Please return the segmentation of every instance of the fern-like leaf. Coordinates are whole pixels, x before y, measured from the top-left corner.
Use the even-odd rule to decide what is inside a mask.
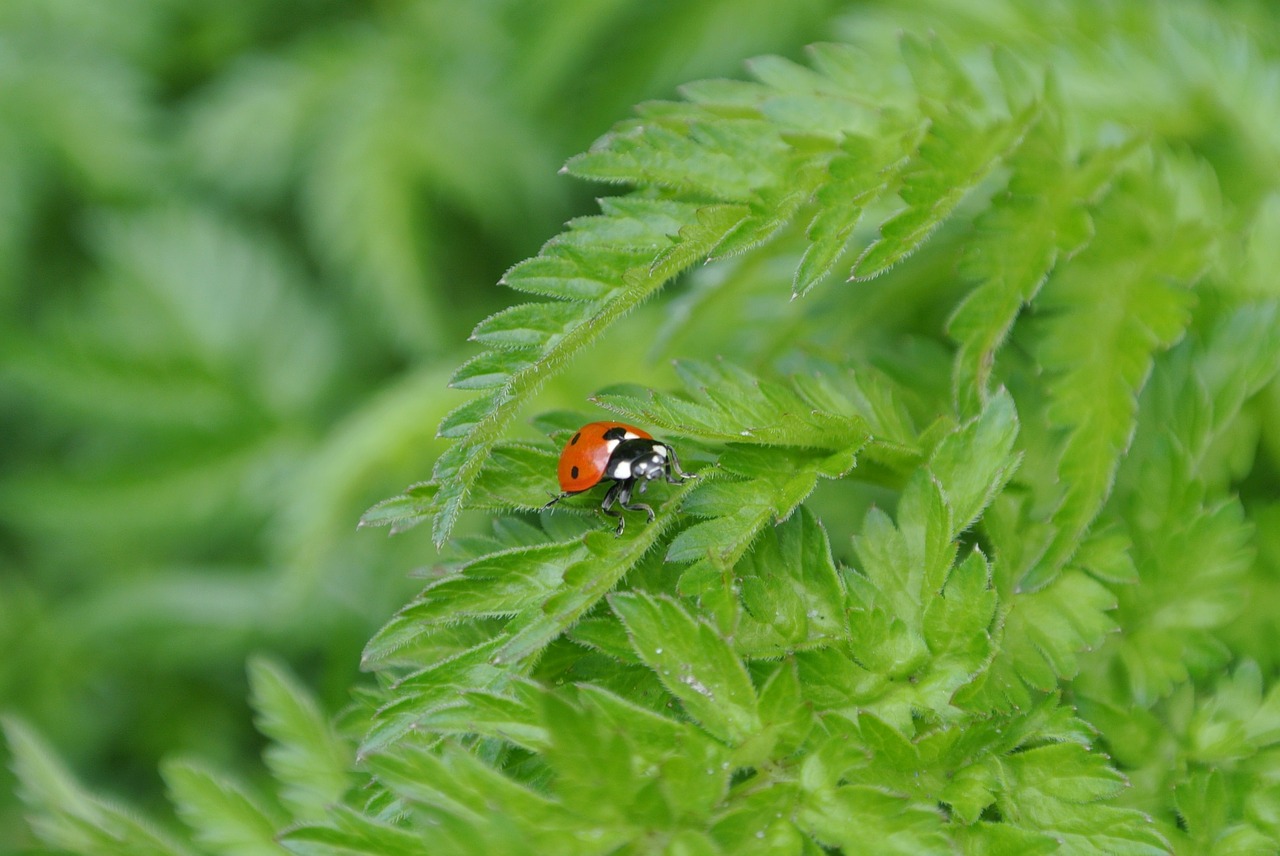
[[[974,412],[985,397],[997,348],[1004,342],[1021,307],[1032,300],[1060,258],[1073,256],[1093,237],[1094,229],[1090,208],[1108,189],[1122,160],[1133,146],[1103,149],[1078,156],[1068,150],[1054,77],[1049,78],[1048,108],[1039,113],[1024,142],[1009,158],[1011,174],[1007,187],[977,221],[978,237],[966,249],[961,272],[978,283],[950,318],[949,332],[959,344],[953,380],[955,398],[962,413]]]
[[[761,84],[690,86],[688,102],[650,104],[565,167],[579,177],[637,185],[633,194],[602,201],[602,215],[575,220],[565,234],[547,244],[538,257],[513,268],[504,279],[510,286],[556,299],[515,306],[481,322],[472,338],[489,347],[456,372],[454,386],[487,391],[456,409],[441,423],[440,436],[458,440],[439,458],[433,476],[434,492],[420,501],[384,506],[364,519],[370,524],[393,520],[399,528],[431,516],[437,544],[450,534],[506,425],[527,397],[608,327],[657,292],[666,281],[699,260],[736,254],[769,240],[816,201],[809,229],[810,244],[794,283],[795,294],[805,293],[836,264],[864,207],[897,190],[908,207],[888,221],[857,267],[859,276],[874,275],[914,250],[953,210],[962,197],[1015,148],[1040,107],[1024,93],[1017,66],[1006,57],[997,62],[1009,91],[1003,117],[984,115],[998,110],[940,46],[907,39],[903,43],[903,58],[921,90],[919,116],[877,113],[866,69],[855,75],[856,63],[838,47],[815,50],[816,73],[778,60],[762,60],[753,65]],[[942,106],[958,93],[963,105]]]
[[[163,773],[179,815],[195,833],[196,840],[217,853],[229,856],[280,856],[284,851],[275,839],[280,824],[242,787],[193,762],[172,762],[165,765]]]
[[[1072,554],[1109,494],[1119,460],[1128,447],[1137,415],[1137,396],[1149,376],[1154,355],[1177,341],[1189,320],[1189,286],[1207,269],[1215,237],[1204,197],[1214,191],[1192,186],[1201,196],[1184,200],[1180,218],[1152,220],[1150,211],[1180,211],[1173,178],[1179,168],[1173,161],[1162,160],[1148,181],[1123,181],[1098,210],[1098,237],[1044,286],[1039,305],[1047,316],[1038,354],[1041,365],[1050,373],[1048,418],[1066,432],[1057,470],[1065,491],[1053,520],[1055,532],[1043,557],[1018,584],[1022,590],[1035,590],[1051,581]],[[1136,258],[1134,246],[1145,248]]]
[[[77,854],[112,856],[190,856],[191,851],[135,816],[129,811],[89,794],[28,726],[15,719],[5,719],[3,726],[19,782],[20,794],[30,808],[32,825],[40,839],[52,848]]]
[[[476,338],[503,349],[486,355],[486,385],[498,388],[452,413],[441,427],[441,435],[460,438],[437,462],[433,480],[438,488],[432,498],[436,541],[441,543],[451,530],[492,449],[524,395],[531,393],[572,355],[597,338],[603,330],[652,295],[665,281],[695,260],[710,253],[731,227],[707,231],[698,241],[676,238],[681,229],[697,223],[697,209],[690,205],[654,200],[629,199],[604,203],[604,215],[575,222],[564,239],[550,243],[541,256],[571,260],[579,269],[569,280],[611,281],[616,284],[608,296],[585,302],[537,304],[500,313],[477,327]],[[656,266],[657,254],[670,247],[679,248]]]
[[[903,56],[919,90],[922,114],[929,120],[929,128],[912,160],[903,167],[899,193],[906,207],[882,225],[879,238],[860,255],[852,274],[861,280],[878,276],[914,251],[950,214],[958,203],[1016,148],[1039,110],[1039,102],[1010,100],[1008,118],[983,119],[978,112],[986,106],[966,74],[938,41],[927,42],[908,36],[903,39]],[[1015,62],[1005,54],[998,54],[1002,59],[996,67],[1010,78],[1024,74]],[[1016,81],[1010,88],[1011,95],[1023,87]]]
[[[272,741],[265,751],[265,761],[281,784],[280,799],[300,818],[321,818],[340,800],[351,784],[349,746],[337,736],[311,696],[284,667],[264,659],[255,659],[248,664],[253,704],[258,716],[259,727]]]

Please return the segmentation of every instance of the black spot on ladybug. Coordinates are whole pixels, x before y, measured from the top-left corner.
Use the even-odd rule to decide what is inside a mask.
[[[614,427],[609,429],[603,434],[603,438],[608,441],[615,440],[622,440],[626,434],[626,429],[621,427]]]
[[[570,441],[570,445],[575,445],[579,440],[581,436],[581,432],[577,432]]]
[[[579,477],[579,469],[576,465],[571,468],[571,477],[575,479]]]

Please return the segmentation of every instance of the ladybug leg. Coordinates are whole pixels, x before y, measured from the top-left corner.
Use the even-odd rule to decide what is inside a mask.
[[[669,463],[668,471],[666,475],[666,481],[670,483],[681,483],[685,480],[692,478],[696,478],[697,474],[686,473],[681,468],[678,458],[674,449],[670,445],[665,446]]]
[[[556,503],[570,495],[571,494],[566,493],[562,493],[555,496],[547,503],[543,507],[544,509],[549,508],[556,504]]]
[[[613,510],[612,507],[614,503],[619,497],[623,484],[622,482],[615,482],[608,490],[602,502],[601,511],[605,514],[609,516],[618,518],[618,523],[615,535],[619,537],[622,533],[625,525],[625,519],[620,511]],[[625,508],[625,499],[621,505]]]
[[[623,509],[633,511],[643,511],[647,513],[649,522],[653,522],[655,518],[655,514],[650,506],[640,503],[631,503],[631,492],[634,484],[634,480],[627,480],[629,481],[618,483],[622,486],[618,494],[619,506]]]

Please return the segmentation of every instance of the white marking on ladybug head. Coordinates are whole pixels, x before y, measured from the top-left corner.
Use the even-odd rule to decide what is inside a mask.
[[[627,430],[624,434],[624,438],[630,440],[635,439],[639,439],[639,435],[635,433]]]
[[[631,475],[631,464],[627,461],[620,461],[615,464],[611,477],[618,480],[630,479]]]
[[[666,470],[666,463],[659,455],[652,451],[632,463],[632,471],[635,478],[654,479]]]
[[[662,444],[657,444],[654,448],[654,452],[659,455],[664,459],[668,457],[668,450],[666,446]]]
[[[621,441],[619,440],[606,440],[606,447],[609,454],[612,454]]]

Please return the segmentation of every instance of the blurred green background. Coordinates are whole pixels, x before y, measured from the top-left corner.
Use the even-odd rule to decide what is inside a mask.
[[[803,44],[833,36],[834,2],[584,0],[342,3],[331,0],[117,0],[5,0],[0,6],[0,641],[0,708],[32,721],[91,786],[151,809],[162,799],[156,764],[163,755],[191,752],[249,776],[259,747],[246,703],[245,658],[255,650],[283,656],[335,710],[347,700],[364,640],[418,587],[407,572],[434,559],[426,528],[394,539],[354,528],[363,509],[431,473],[437,421],[462,398],[444,388],[450,372],[473,350],[465,340],[475,322],[516,298],[494,284],[508,266],[533,253],[570,217],[594,211],[596,189],[557,175],[558,168],[643,98],[672,97],[679,82],[742,73],[742,59],[768,51],[799,58]],[[581,407],[585,393],[620,378],[597,360],[547,392],[550,401]],[[30,847],[8,769],[0,773],[0,842]]]
[[[1138,15],[1127,38],[1152,54],[1109,52],[1104,34],[1077,28],[1075,53],[1053,52],[1074,3],[787,0],[492,0],[355,4],[324,0],[112,0],[0,0],[0,651],[0,707],[33,723],[91,787],[163,814],[158,759],[189,752],[252,779],[259,745],[246,703],[246,656],[267,650],[290,662],[333,711],[346,703],[365,639],[420,586],[407,573],[435,559],[426,527],[392,539],[354,527],[363,509],[431,473],[438,419],[464,398],[444,388],[452,369],[476,351],[465,340],[476,321],[519,298],[494,283],[607,191],[557,176],[558,168],[644,99],[673,97],[680,82],[744,74],[744,59],[769,52],[801,60],[805,43],[859,34],[891,44],[898,28],[947,28],[971,46],[1002,37],[1038,60],[1069,55],[1080,60],[1066,75],[1071,99],[1104,124],[1118,120],[1209,159],[1227,197],[1247,202],[1275,183],[1275,104],[1250,100],[1276,88],[1229,58],[1254,50],[1275,62],[1276,7],[1261,0],[1197,4],[1248,31],[1251,45],[1224,38],[1221,67],[1201,66],[1176,29],[1151,42]],[[656,340],[706,356],[748,346],[734,339],[734,317],[821,309],[782,309],[791,268],[759,275],[762,296],[707,289],[702,312],[722,318],[722,336],[703,335],[695,346],[658,322],[665,306],[650,307],[610,336],[623,360],[585,359],[545,391],[545,405],[584,408],[587,393],[632,377]],[[874,305],[845,336],[866,338],[886,316],[923,311],[908,295],[881,289],[856,299]],[[0,772],[0,845],[30,846],[7,769]],[[700,296],[675,288],[675,318]],[[1123,2],[1111,6],[1110,26],[1126,25]]]

